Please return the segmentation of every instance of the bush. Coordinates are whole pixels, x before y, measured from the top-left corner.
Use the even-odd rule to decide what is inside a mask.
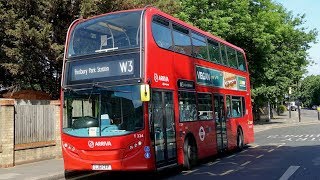
[[[282,114],[287,111],[287,110],[286,106],[282,105],[279,105],[277,111],[279,114]]]

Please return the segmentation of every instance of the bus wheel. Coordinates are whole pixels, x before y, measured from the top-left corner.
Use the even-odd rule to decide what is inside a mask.
[[[192,166],[194,166],[197,160],[197,148],[194,140],[189,137],[189,138],[186,139],[184,143],[184,168],[188,169],[188,170],[192,168]]]
[[[242,151],[244,147],[244,140],[242,130],[239,128],[237,132],[237,149],[238,151]]]

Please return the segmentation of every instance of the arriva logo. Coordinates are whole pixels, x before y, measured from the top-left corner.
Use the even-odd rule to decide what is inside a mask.
[[[90,148],[99,147],[105,147],[112,146],[111,142],[109,141],[95,141],[97,142],[92,141],[88,141],[88,145]]]
[[[156,73],[154,73],[154,78],[155,82],[161,81],[162,82],[169,82],[169,77],[164,75],[160,75]]]

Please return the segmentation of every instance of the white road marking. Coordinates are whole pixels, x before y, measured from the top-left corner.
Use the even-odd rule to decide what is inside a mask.
[[[254,144],[248,148],[256,148],[260,146],[256,144],[255,144]]]
[[[252,162],[250,161],[248,161],[244,163],[239,166],[244,166]]]
[[[247,152],[249,150],[244,150],[239,153],[242,153]]]
[[[240,158],[240,156],[243,157],[253,157],[255,155],[245,154],[243,155],[238,155]]]
[[[301,166],[290,166],[286,171],[280,178],[279,180],[287,180],[294,174],[296,170],[299,170],[297,169]]]
[[[200,173],[194,173],[198,175],[201,174],[207,174],[211,176],[216,176],[218,175],[210,172],[202,172]]]
[[[231,162],[222,162],[218,164],[228,164],[237,165],[239,163]]]
[[[225,158],[231,158],[237,155],[232,155]]]
[[[263,157],[265,155],[260,155],[256,157],[257,159]]]
[[[185,171],[183,172],[187,172],[182,175],[187,175],[197,171],[200,169],[194,169],[196,170]]]
[[[207,166],[211,166],[220,162],[221,161],[213,161],[215,162],[211,162],[207,163]]]
[[[220,176],[223,176],[228,174],[234,171],[235,170],[227,170],[229,171],[225,171],[225,172],[220,174]]]
[[[268,150],[268,152],[271,152],[275,150],[276,149],[272,149]]]

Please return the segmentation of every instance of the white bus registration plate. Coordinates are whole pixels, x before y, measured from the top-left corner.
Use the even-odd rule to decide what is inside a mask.
[[[112,170],[112,169],[111,165],[92,165],[92,170]]]

